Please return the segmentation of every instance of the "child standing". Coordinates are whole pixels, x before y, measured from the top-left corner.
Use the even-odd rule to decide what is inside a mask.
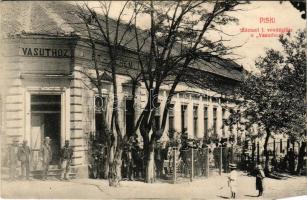
[[[229,164],[229,168],[231,171],[228,178],[228,184],[230,188],[231,194],[231,198],[235,199],[236,198],[237,184],[237,173],[235,169],[236,169],[236,165],[234,164]]]

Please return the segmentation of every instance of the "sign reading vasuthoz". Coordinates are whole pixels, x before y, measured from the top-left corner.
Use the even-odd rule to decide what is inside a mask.
[[[47,57],[69,57],[71,56],[70,51],[70,49],[66,49],[52,48],[38,48],[26,47],[22,47],[21,50],[22,50],[21,53],[23,56],[30,56]]]

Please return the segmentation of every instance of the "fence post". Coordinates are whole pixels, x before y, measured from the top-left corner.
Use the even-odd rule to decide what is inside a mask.
[[[221,175],[222,171],[222,163],[223,165],[222,160],[222,146],[220,146],[220,156],[219,160],[220,158],[219,167],[219,175]]]
[[[206,175],[205,173],[206,177],[209,177],[209,150],[210,149],[206,148],[206,158],[205,163]]]
[[[177,177],[176,170],[177,172],[176,159],[176,148],[173,148],[173,182],[175,185],[176,182],[176,177],[177,179],[176,175]]]
[[[191,151],[191,168],[190,181],[192,182],[193,181],[194,171],[194,151],[192,150],[194,150],[192,146]]]
[[[277,156],[276,155],[276,142],[274,138],[273,143],[273,157]]]

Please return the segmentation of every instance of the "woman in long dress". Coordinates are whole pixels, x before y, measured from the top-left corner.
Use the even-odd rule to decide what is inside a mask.
[[[259,192],[258,197],[261,196],[262,196],[264,189],[263,180],[265,177],[265,175],[261,166],[262,165],[258,165],[256,171],[257,169],[256,176],[256,190],[260,191]]]

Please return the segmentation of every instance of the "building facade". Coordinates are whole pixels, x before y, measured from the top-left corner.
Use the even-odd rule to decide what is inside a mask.
[[[106,117],[110,122],[112,102],[112,84],[109,74],[102,69],[101,74],[105,77],[103,83],[103,97],[97,97],[97,90],[90,82],[87,76],[92,74],[92,53],[82,36],[75,34],[74,27],[65,24],[65,3],[52,3],[23,3],[17,7],[7,3],[7,14],[15,13],[24,8],[25,16],[7,17],[1,22],[1,26],[5,28],[1,38],[2,47],[1,51],[3,62],[2,66],[1,121],[1,138],[8,146],[15,137],[20,141],[27,140],[33,152],[31,170],[40,169],[39,151],[44,138],[48,136],[52,141],[52,148],[54,153],[52,164],[56,164],[59,160],[58,153],[65,140],[70,140],[74,151],[72,167],[79,177],[88,177],[88,164],[87,155],[89,134],[99,131],[99,121],[101,113],[97,107],[102,105],[106,111]],[[173,97],[165,131],[161,140],[167,140],[167,134],[170,129],[179,132],[187,131],[189,138],[199,138],[208,137],[213,134],[221,138],[228,138],[234,134],[236,139],[239,134],[243,136],[244,132],[238,125],[231,127],[224,126],[223,122],[229,115],[231,109],[237,109],[234,97],[207,89],[180,85],[177,90],[177,94]],[[118,83],[120,127],[127,133],[131,128],[131,107],[135,107],[137,117],[146,103],[148,93],[143,83],[137,86],[135,105],[131,105],[131,86],[129,77],[121,70],[117,75]],[[201,70],[227,81],[217,86],[223,88],[232,88],[239,83],[243,75],[242,67],[238,66],[228,68],[227,63],[219,64],[202,63]],[[160,122],[162,113],[168,93],[168,86],[162,86],[158,99],[160,106],[156,115]],[[136,62],[133,52],[127,51],[122,59],[122,66],[129,62],[129,66],[133,66]],[[101,63],[106,62],[106,47],[99,45],[98,58]],[[41,15],[34,18],[33,13]],[[41,8],[44,12],[40,12]]]

